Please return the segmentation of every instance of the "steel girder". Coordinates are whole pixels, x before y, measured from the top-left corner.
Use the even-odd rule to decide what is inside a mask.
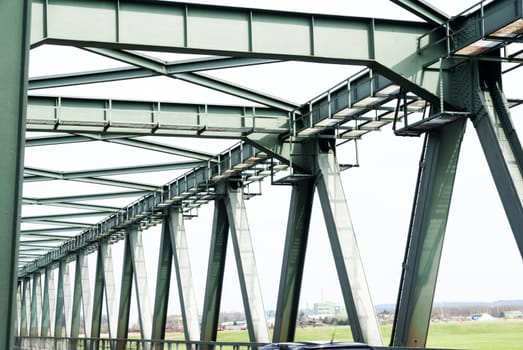
[[[426,343],[436,284],[451,199],[461,144],[465,127],[465,120],[461,120],[445,127],[440,131],[427,134],[420,166],[406,250],[405,260],[403,266],[398,303],[391,344],[396,346],[425,347]]]
[[[24,168],[25,175],[24,178],[24,182],[48,181],[57,179],[62,180],[77,180],[82,181],[82,179],[103,176],[110,176],[126,174],[131,174],[152,172],[172,170],[189,169],[196,167],[207,165],[207,162],[199,161],[189,161],[187,162],[180,162],[164,164],[144,165],[129,167],[109,168],[105,169],[85,170],[73,172],[60,172],[44,169],[29,167]]]
[[[109,47],[115,49],[135,49],[198,53],[225,56],[251,57],[273,59],[294,59],[318,62],[350,64],[367,64],[381,69],[387,74],[401,80],[425,96],[435,96],[437,89],[437,74],[419,74],[425,64],[444,54],[445,45],[441,43],[427,48],[424,56],[411,55],[417,53],[418,45],[417,38],[432,30],[433,26],[421,23],[411,23],[397,21],[297,13],[165,2],[160,1],[139,3],[129,1],[107,2],[89,2],[89,6],[63,1],[48,3],[41,0],[34,0],[33,4],[32,31],[32,45],[48,43],[95,47]],[[86,19],[86,13],[92,18],[97,18],[97,26],[93,27]],[[441,38],[441,34],[433,34],[428,40],[432,43]],[[135,29],[148,27],[147,34]],[[427,75],[436,75],[436,79],[428,79]],[[332,41],[334,35],[339,41]]]
[[[114,332],[112,337],[119,339],[127,339],[129,329],[130,311],[132,292],[133,278],[134,272],[133,268],[130,238],[130,232],[136,229],[134,227],[130,227],[125,238],[124,247],[124,251],[119,298],[118,314],[116,325],[116,337],[114,337]],[[124,350],[126,346],[125,342],[118,342],[114,348],[118,350]],[[116,314],[108,315],[109,319],[115,318]]]
[[[165,144],[133,138],[133,135],[118,134],[114,135],[104,135],[88,134],[86,135],[73,135],[51,136],[30,137],[26,139],[25,147],[59,145],[83,142],[102,141],[154,151],[191,158],[198,160],[216,162],[212,158],[216,155],[183,147],[175,147]]]
[[[50,97],[39,97],[29,97],[28,106],[27,131],[60,131],[80,133],[100,133],[145,135],[186,136],[190,137],[239,138],[251,133],[270,133],[282,134],[287,132],[289,128],[289,114],[272,108],[256,107],[246,107],[154,102],[109,100]],[[112,142],[121,143],[130,143],[113,138]]]
[[[407,246],[398,304],[398,309],[391,344],[398,346],[425,346],[446,225],[461,142],[465,126],[464,121],[459,121],[445,127],[440,131],[428,134],[421,165]],[[456,103],[473,112],[472,119],[511,227],[522,256],[523,256],[523,241],[520,228],[522,224],[523,210],[521,193],[523,193],[523,178],[522,171],[523,151],[518,137],[511,122],[508,104],[501,89],[501,67],[499,62],[492,61],[480,62],[474,61],[462,66],[452,74],[457,83],[455,89],[463,92]]]
[[[29,288],[30,290],[30,278],[25,278],[22,282],[22,288],[21,292],[22,298],[21,302],[20,321],[20,335],[25,336],[29,335],[30,310],[30,304],[31,300],[30,293]]]
[[[93,320],[93,311],[92,307],[93,307],[91,296],[90,278],[89,271],[89,266],[86,252],[80,252],[77,256],[77,267],[76,271],[80,273],[80,280],[81,296],[82,306],[84,318],[84,332],[86,337],[89,338],[91,337],[92,326]],[[75,288],[79,288],[77,284],[75,284]],[[79,278],[76,275],[75,278]]]
[[[190,263],[190,255],[188,249],[184,223],[183,220],[183,211],[179,208],[170,208],[166,222],[168,226],[173,255],[178,288],[178,292],[184,328],[185,340],[192,341],[199,339],[200,331],[199,319],[191,268]]]
[[[170,232],[165,216],[162,223],[160,246],[160,248],[156,281],[153,317],[152,322],[152,339],[159,340],[164,340],[165,338],[167,315],[168,317],[168,303],[170,290],[170,286],[173,252],[171,243]],[[154,344],[153,347],[156,350],[163,350],[163,345],[161,342],[158,344]]]
[[[512,121],[507,101],[501,88],[501,70],[500,63],[481,63],[477,65],[479,82],[483,90],[478,87],[476,91],[476,100],[479,100],[477,113],[472,120],[476,130],[491,173],[520,253],[523,258],[523,150]]]
[[[152,77],[157,76],[161,73],[169,75],[173,74],[218,69],[238,67],[250,65],[265,64],[276,62],[278,60],[271,60],[251,58],[225,57],[219,57],[215,58],[205,58],[174,62],[157,62],[157,69],[153,69],[134,67],[128,67],[107,69],[80,73],[74,73],[30,78],[28,88],[30,90],[42,89],[112,81]],[[95,52],[101,54],[101,51]],[[160,72],[155,72],[159,69]]]
[[[56,306],[56,288],[54,276],[54,270],[49,267],[45,269],[45,276],[44,285],[42,313],[42,322],[41,335],[45,337],[50,337],[54,335],[55,324]]]
[[[149,221],[148,214],[143,213],[161,213],[164,208],[173,204],[183,205],[188,202],[195,203],[198,199],[203,201],[213,199],[214,193],[210,187],[232,176],[240,176],[249,182],[249,176],[259,175],[260,177],[269,176],[271,172],[277,172],[272,163],[266,163],[267,159],[265,154],[254,147],[247,144],[240,144],[219,155],[217,164],[208,164],[208,167],[201,167],[187,173],[167,184],[160,190],[144,197],[98,224],[75,237],[24,267],[20,272],[20,277],[77,252],[104,238],[108,233],[117,239],[121,239],[121,229],[132,224],[140,224],[145,217],[144,225],[153,225],[157,223]],[[45,229],[45,232],[58,232],[67,228]],[[32,233],[43,232],[38,230]],[[242,172],[249,173],[244,176]],[[261,175],[261,171],[266,171]]]
[[[201,336],[201,341],[217,341],[217,332],[219,324],[219,317],[224,275],[229,229],[229,223],[227,219],[227,213],[224,200],[216,199],[214,206],[214,211],[212,229],[212,233],[208,263],[206,285],[204,300],[202,317]]]
[[[77,254],[75,262],[75,268],[73,286],[73,294],[72,305],[70,333],[70,338],[78,338],[80,333],[81,312],[82,308],[82,295],[83,291],[82,287],[83,271],[83,264],[79,261],[86,256],[82,254]],[[72,348],[76,350],[77,343],[73,341]]]
[[[103,289],[105,297],[109,331],[109,338],[116,338],[120,314],[118,312],[118,306],[116,300],[116,289],[114,273],[114,269],[111,245],[107,242],[105,242],[100,245],[101,265],[101,273],[103,277]],[[96,336],[99,337],[99,330]],[[122,279],[126,277],[123,275]],[[122,288],[122,294],[124,289]],[[124,267],[126,266],[124,262]]]
[[[314,35],[318,33],[317,28],[326,29],[321,25],[325,24],[321,22],[326,19],[325,18],[330,16],[311,16],[307,15],[297,14],[292,15],[288,13],[278,13],[266,11],[255,11],[243,12],[242,13],[243,9],[235,9],[231,10],[226,8],[226,12],[233,17],[237,15],[241,17],[241,14],[247,13],[250,17],[248,24],[251,29],[256,29],[256,26],[260,25],[254,18],[258,19],[258,16],[262,17],[264,16],[268,18],[265,18],[268,27],[274,26],[279,23],[273,20],[277,17],[280,21],[283,17],[283,22],[289,19],[289,23],[291,22],[294,24],[302,24],[304,17],[306,23],[308,18],[312,24],[312,26],[307,25],[303,26],[303,27],[308,29],[312,34],[310,41],[311,45],[309,46],[318,45],[319,48],[321,41],[316,41],[317,38]],[[225,51],[220,51],[222,52],[237,53],[241,55],[246,55],[257,54],[262,55],[259,57],[288,57],[286,53],[279,52],[277,48],[275,50],[277,51],[270,51],[275,48],[267,48],[268,51],[262,51],[258,52],[256,51],[257,47],[255,45],[256,41],[252,40],[258,38],[254,35],[249,38],[250,42],[250,46],[248,49],[242,48],[226,48]],[[45,2],[43,1],[35,1],[36,6],[37,10],[41,4],[43,13],[45,9],[46,21],[50,18],[54,20],[59,17],[56,15],[61,11],[69,11],[68,7],[72,7],[69,5],[73,2],[67,1],[63,1],[62,3],[58,1]],[[216,19],[209,15],[210,13],[210,7],[208,8],[204,6],[200,7],[199,6],[193,7],[193,5],[184,5],[185,14],[181,14],[185,21],[191,25],[194,25],[196,16],[194,17],[189,17],[189,11],[192,15],[195,11],[204,20],[215,21]],[[290,56],[293,57],[303,55],[304,60],[322,61],[337,60],[346,60],[343,62],[356,62],[357,58],[336,58],[328,57],[326,58],[322,56],[316,56],[315,46],[313,51],[311,50],[312,54],[294,53],[291,52]],[[120,32],[121,28],[117,28],[118,33],[116,42],[111,42],[109,46],[114,45],[113,52],[115,48],[137,48],[142,45],[138,43],[132,43],[130,44],[124,41],[120,41],[121,38],[120,33],[124,36],[129,33]],[[387,65],[386,69],[380,66],[380,62],[376,63],[374,60],[378,58],[372,57],[367,60],[371,61],[373,62],[368,63],[366,59],[360,59],[363,63],[378,67],[378,71],[383,70],[388,77],[394,78],[398,78],[395,74],[397,73],[396,69],[397,65],[392,67],[393,72],[385,70],[392,68]],[[195,47],[191,47],[192,42],[189,40],[201,40],[201,38],[193,36],[192,31],[195,28],[192,28],[190,32],[185,31],[185,41],[180,50],[182,51],[187,50],[187,51],[196,52],[197,49]],[[413,83],[411,80],[407,82],[400,79],[402,83],[413,88],[418,92],[427,98],[432,97],[431,94],[439,94],[440,92],[436,91],[426,90],[428,86],[436,86],[434,85],[430,85],[430,83],[420,88],[409,84]],[[70,38],[55,38],[46,36],[49,33],[45,33],[46,38],[43,42],[57,42],[70,43],[73,41],[78,41],[84,43],[88,41],[83,37],[70,39]],[[480,32],[479,34],[469,35],[466,40],[461,38],[456,40],[455,42],[460,42],[460,44],[451,49],[455,51],[463,45],[470,42],[470,38],[478,38],[483,36],[489,33]],[[124,2],[122,8],[123,9],[122,13],[118,13],[115,15],[118,21],[119,21],[130,13],[122,14],[126,11],[131,13],[130,8],[134,6],[141,6],[133,4]],[[77,251],[78,247],[74,245],[77,243],[71,243],[70,246],[60,251],[57,255],[63,254],[62,257],[66,256],[72,252]],[[509,154],[510,152],[517,153],[519,152],[517,144],[514,146],[515,141],[511,141],[512,145],[511,144],[512,150],[502,156],[507,159],[511,159],[512,155]],[[111,8],[112,4],[105,4],[100,6],[100,8],[95,8],[91,11],[98,12],[103,16],[107,15],[102,7]],[[487,29],[491,29],[494,30],[498,28],[500,22],[496,20],[491,22],[487,21]],[[495,114],[501,115],[501,119],[506,118],[502,114],[506,114],[506,110],[502,107],[500,107],[499,102],[495,109],[498,111]],[[495,12],[495,11],[491,9],[498,8],[493,5],[485,9],[487,14],[486,18],[492,19],[491,14]],[[517,182],[514,178],[513,171],[511,174],[510,168],[507,172],[512,176],[508,181],[509,185],[506,187],[511,187],[511,185],[515,183],[516,188],[517,186]],[[510,14],[513,12],[519,15],[519,11],[521,10],[521,7],[516,7],[515,10],[510,6],[505,6]],[[484,130],[485,127],[479,125],[486,122],[478,120],[478,134],[483,133],[485,136],[488,132],[484,131],[480,131],[480,129]],[[369,29],[372,25],[372,32],[370,32],[370,38],[375,39],[375,27],[376,22],[374,20],[369,27]],[[162,6],[166,9],[170,9],[177,5],[172,5],[168,3],[161,3],[157,6]],[[163,43],[158,44],[158,43],[150,44],[152,49],[164,48]],[[510,124],[506,123],[502,123],[505,128],[505,132],[510,135],[511,129]],[[48,31],[49,29],[56,30],[56,27],[53,27],[52,21],[48,21],[52,23],[49,27],[49,23],[46,23],[44,30]],[[218,49],[213,47],[209,48],[207,47],[202,50],[208,52],[217,52]],[[431,50],[423,46],[420,52],[425,54]],[[514,211],[515,212],[509,215],[516,219],[520,212]],[[510,4],[514,4],[514,1],[500,1],[497,3]],[[412,7],[412,2],[406,1],[401,1],[402,4],[411,4],[406,6]],[[412,10],[415,11],[427,11],[426,7],[421,6],[421,10],[417,9]],[[497,94],[499,95],[499,91],[491,90],[491,95],[493,96]],[[505,179],[509,176],[505,175],[497,175],[499,179]],[[511,206],[514,200],[513,198],[508,200],[508,202]],[[94,46],[101,45],[102,41],[94,43]],[[506,198],[510,197],[507,194],[503,195],[502,193],[502,197]],[[486,139],[489,137],[480,135],[480,138]],[[477,20],[471,18],[474,16],[470,16],[470,22]],[[328,19],[330,19],[334,21],[338,18],[333,17]],[[492,141],[492,140],[486,142],[494,143],[496,140]],[[315,27],[316,22],[321,26]],[[151,62],[145,62],[145,64],[150,65]],[[171,44],[165,44],[165,47],[169,46]],[[146,10],[145,5],[144,7],[140,9]],[[426,12],[421,15],[427,16]],[[50,14],[47,13],[51,7]],[[471,23],[467,24],[467,25],[472,27]],[[219,8],[220,11],[224,10],[223,8]],[[435,73],[430,73],[433,75],[438,75]],[[346,107],[351,107],[349,103]],[[149,13],[150,16],[156,16]],[[206,42],[205,45],[211,45]],[[500,193],[504,191],[505,190],[500,190]],[[506,18],[506,16],[502,16],[500,17]],[[128,16],[125,20],[129,20]],[[499,100],[499,96],[495,98]],[[520,176],[516,173],[516,177]],[[91,2],[96,4],[96,1]],[[373,41],[372,45],[376,44]],[[136,20],[135,18],[130,20]],[[377,48],[373,48],[374,51]],[[438,52],[436,49],[434,52]],[[405,69],[400,67],[399,69]],[[495,156],[491,156],[492,159]],[[331,115],[328,116],[330,119]],[[364,27],[366,25],[361,25]],[[188,27],[184,29],[187,30]],[[509,210],[507,208],[507,213]],[[82,25],[80,22],[80,26]],[[297,35],[299,36],[299,32]],[[160,65],[160,69],[162,69]],[[418,82],[414,82],[415,84]],[[348,94],[350,97],[350,93]],[[517,141],[517,137],[515,140]],[[292,34],[295,35],[296,33]],[[174,49],[179,50],[175,48]],[[330,103],[329,106],[330,109]]]
[[[25,104],[27,93],[28,61],[29,55],[30,17],[31,3],[27,1],[3,1],[0,5],[0,39],[3,49],[0,73],[0,103],[3,125],[0,129],[0,158],[2,162],[0,169],[0,178],[4,179],[0,184],[0,192],[2,196],[0,202],[0,219],[2,226],[0,233],[0,275],[6,286],[0,290],[0,314],[2,318],[0,325],[0,348],[11,349],[14,345],[13,339],[15,322],[16,278],[19,240],[21,197],[21,175],[23,171],[23,157],[25,125]]]
[[[21,296],[22,290],[22,283],[20,280],[17,282],[16,303],[16,316],[15,321],[16,319],[15,328],[15,335],[17,335],[21,334],[21,320],[22,300],[22,294]]]
[[[96,253],[97,255],[94,286],[93,301],[92,316],[91,329],[89,332],[93,338],[99,338],[100,336],[102,318],[103,302],[104,279],[103,264],[102,249],[99,245]]]
[[[243,195],[243,188],[238,184],[233,182],[227,184],[218,191],[225,195],[224,200],[227,214],[235,256],[244,308],[250,340],[252,342],[260,343],[269,342],[269,338],[267,325],[258,275],[247,217]]]
[[[298,316],[299,300],[304,267],[305,258],[314,193],[314,182],[310,179],[306,179],[293,185],[289,213],[283,260],[282,265],[275,319],[273,338],[273,342],[289,342],[294,341],[296,324]]]
[[[32,276],[33,284],[33,288],[31,302],[31,311],[30,330],[29,334],[32,336],[40,336],[41,327],[42,319],[42,298],[41,279],[41,275],[38,271]]]
[[[149,290],[149,286],[147,281],[146,264],[143,245],[142,233],[137,226],[132,226],[128,233],[129,242],[131,250],[130,255],[132,262],[134,281],[136,298],[137,300],[139,321],[141,328],[141,335],[143,339],[151,339],[152,325],[152,312],[150,304]]]
[[[67,337],[64,331],[66,320],[65,309],[64,282],[64,268],[66,265],[66,263],[61,261],[57,269],[58,271],[56,292],[55,311],[55,319],[50,321],[54,324],[54,333],[51,335],[56,338]]]
[[[52,2],[33,0],[31,41],[34,46],[49,43],[117,49],[182,52],[245,57],[368,65],[378,70],[388,78],[404,85],[422,97],[430,99],[439,95],[439,72],[425,69],[430,65],[450,54],[521,18],[521,9],[516,0],[497,1],[462,18],[453,19],[447,23],[448,28],[435,26],[434,22],[441,24],[447,17],[424,2],[400,1],[395,2],[433,23],[429,25],[424,23],[297,13],[158,1],[135,2],[122,0],[113,2],[93,1],[82,3],[63,0]],[[457,35],[450,37],[448,31],[450,27]],[[92,18],[96,18],[97,27],[92,26]],[[463,28],[475,28],[472,32]],[[147,27],[147,31],[136,29]],[[339,41],[331,40],[334,35]]]
[[[372,345],[382,345],[381,331],[378,324],[374,306],[367,283],[347,203],[341,180],[339,167],[332,149],[318,153],[317,164],[320,174],[318,180],[317,188],[333,254],[340,284],[351,326],[354,341],[365,342]]]
[[[450,17],[423,0],[390,0],[394,3],[404,8],[418,16],[426,21],[435,25],[443,25],[447,23],[450,19]]]
[[[103,48],[90,48],[89,51],[114,59],[139,67],[153,71],[161,75],[181,80],[235,96],[257,103],[285,111],[290,111],[298,107],[290,102],[265,94],[219,79],[200,73],[189,72],[177,73],[169,73],[165,65],[160,61],[141,54],[132,53],[127,51],[122,51]]]
[[[70,202],[86,201],[127,197],[140,197],[144,195],[149,193],[149,191],[141,190],[137,190],[135,191],[115,192],[107,193],[93,194],[77,195],[58,197],[37,198],[23,197],[23,204],[47,205],[58,204],[73,204]],[[120,209],[116,207],[112,209]]]

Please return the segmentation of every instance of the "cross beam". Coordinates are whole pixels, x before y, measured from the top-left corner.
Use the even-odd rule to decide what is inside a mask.
[[[134,101],[30,96],[28,103],[27,131],[60,131],[86,134],[91,133],[115,133],[141,135],[158,135],[227,138],[240,138],[251,133],[272,134],[282,134],[288,132],[288,113],[273,109],[260,107],[246,107],[194,104]]]

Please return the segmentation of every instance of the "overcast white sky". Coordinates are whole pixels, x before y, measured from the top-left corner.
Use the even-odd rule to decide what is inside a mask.
[[[460,158],[436,294],[436,301],[491,301],[503,299],[523,299],[523,263],[502,208],[473,127],[469,122]],[[369,133],[358,143],[360,167],[342,172],[345,191],[374,302],[380,304],[395,302],[409,221],[422,139],[395,137],[389,127],[380,132]],[[263,195],[247,201],[249,221],[266,309],[274,308],[276,303],[288,208],[290,188],[282,186],[271,186],[266,180],[263,184]],[[299,103],[303,103],[362,68],[327,65],[319,66],[306,63],[286,63],[267,67],[253,67],[216,72],[216,76],[228,78],[250,87]],[[341,303],[341,295],[318,199],[315,198],[301,299],[302,308],[325,299]],[[154,78],[147,81],[121,82],[85,87],[32,92],[37,94],[95,96],[174,101],[201,101],[201,88],[189,88],[187,84],[164,78]],[[42,48],[32,50],[31,77],[77,70],[89,70],[122,65],[73,49]],[[333,13],[383,17],[414,18],[387,1],[371,1],[372,5],[361,6],[362,2],[344,1],[279,1],[263,2],[263,7],[319,12],[324,8]],[[213,206],[209,204],[199,210],[199,217],[185,222],[199,307],[202,309]],[[100,157],[95,148],[70,148],[65,152],[54,149],[70,169],[123,165],[137,157],[150,157],[140,153],[126,154],[123,149],[113,145]],[[228,256],[222,309],[227,310],[242,310],[233,255]],[[156,263],[159,227],[144,232],[150,283],[156,278]],[[42,155],[50,150],[28,150],[26,164],[53,169],[48,158]],[[453,15],[471,5],[475,1],[445,1],[430,2]],[[231,142],[202,143],[190,138],[190,147],[216,151],[224,148]],[[205,103],[236,103],[238,99],[207,92]],[[340,157],[353,157],[353,142],[340,148]],[[174,273],[170,311],[178,311]],[[147,163],[173,161],[173,157],[158,154]],[[513,83],[507,83],[507,97],[518,97],[510,94],[518,76],[512,73]],[[240,6],[255,6],[253,1],[227,1]],[[155,181],[166,182],[174,176],[164,172]],[[121,243],[114,247],[115,262],[121,258]],[[513,111],[515,121],[522,113],[520,108]],[[161,139],[161,142],[176,143],[181,141]],[[146,180],[154,181],[149,173]],[[275,76],[282,78],[275,83]],[[25,191],[32,190],[29,184]]]

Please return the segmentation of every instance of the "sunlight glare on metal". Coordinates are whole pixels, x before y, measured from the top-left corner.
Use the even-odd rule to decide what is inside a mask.
[[[456,55],[471,56],[475,56],[480,54],[498,45],[499,44],[498,42],[481,39],[473,43],[456,51],[455,53]]]
[[[334,119],[328,118],[316,123],[316,126],[323,127],[328,127],[333,126],[339,123],[341,121]]]
[[[501,38],[513,38],[517,36],[522,33],[523,33],[523,19],[517,19],[517,20],[509,24],[494,32],[489,35],[490,36]]]
[[[354,107],[369,107],[375,105],[384,100],[384,98],[382,97],[369,96],[353,104]]]
[[[392,122],[390,121],[392,120],[374,120],[363,123],[359,127],[359,128],[371,130],[375,130],[379,129],[384,126]]]
[[[359,138],[370,131],[371,130],[366,130],[358,129],[356,130],[352,130],[345,132],[340,135],[340,138],[347,139],[355,139]]]
[[[339,118],[345,118],[356,114],[361,112],[362,110],[359,108],[345,108],[339,111],[334,114],[334,117]]]
[[[303,130],[298,133],[299,136],[312,136],[317,134],[323,130],[319,128],[308,128]]]
[[[400,86],[396,84],[392,84],[376,92],[376,95],[379,96],[388,96],[395,95],[399,92],[400,88]]]

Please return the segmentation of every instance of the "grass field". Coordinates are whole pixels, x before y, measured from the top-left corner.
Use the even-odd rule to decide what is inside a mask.
[[[495,350],[518,350],[523,349],[523,321],[512,321],[496,320],[498,321],[437,323],[431,324],[428,338],[427,347],[437,348],[460,349]],[[320,327],[315,327],[297,328],[295,340],[323,340],[348,341],[352,340],[349,327],[345,326],[324,326]],[[246,331],[226,331],[218,333],[218,341],[231,342],[237,341],[244,342],[248,342],[248,335]],[[382,330],[385,346],[389,342],[391,331],[391,325],[383,325]],[[172,334],[167,338],[172,339],[180,339],[184,337],[180,334]]]

